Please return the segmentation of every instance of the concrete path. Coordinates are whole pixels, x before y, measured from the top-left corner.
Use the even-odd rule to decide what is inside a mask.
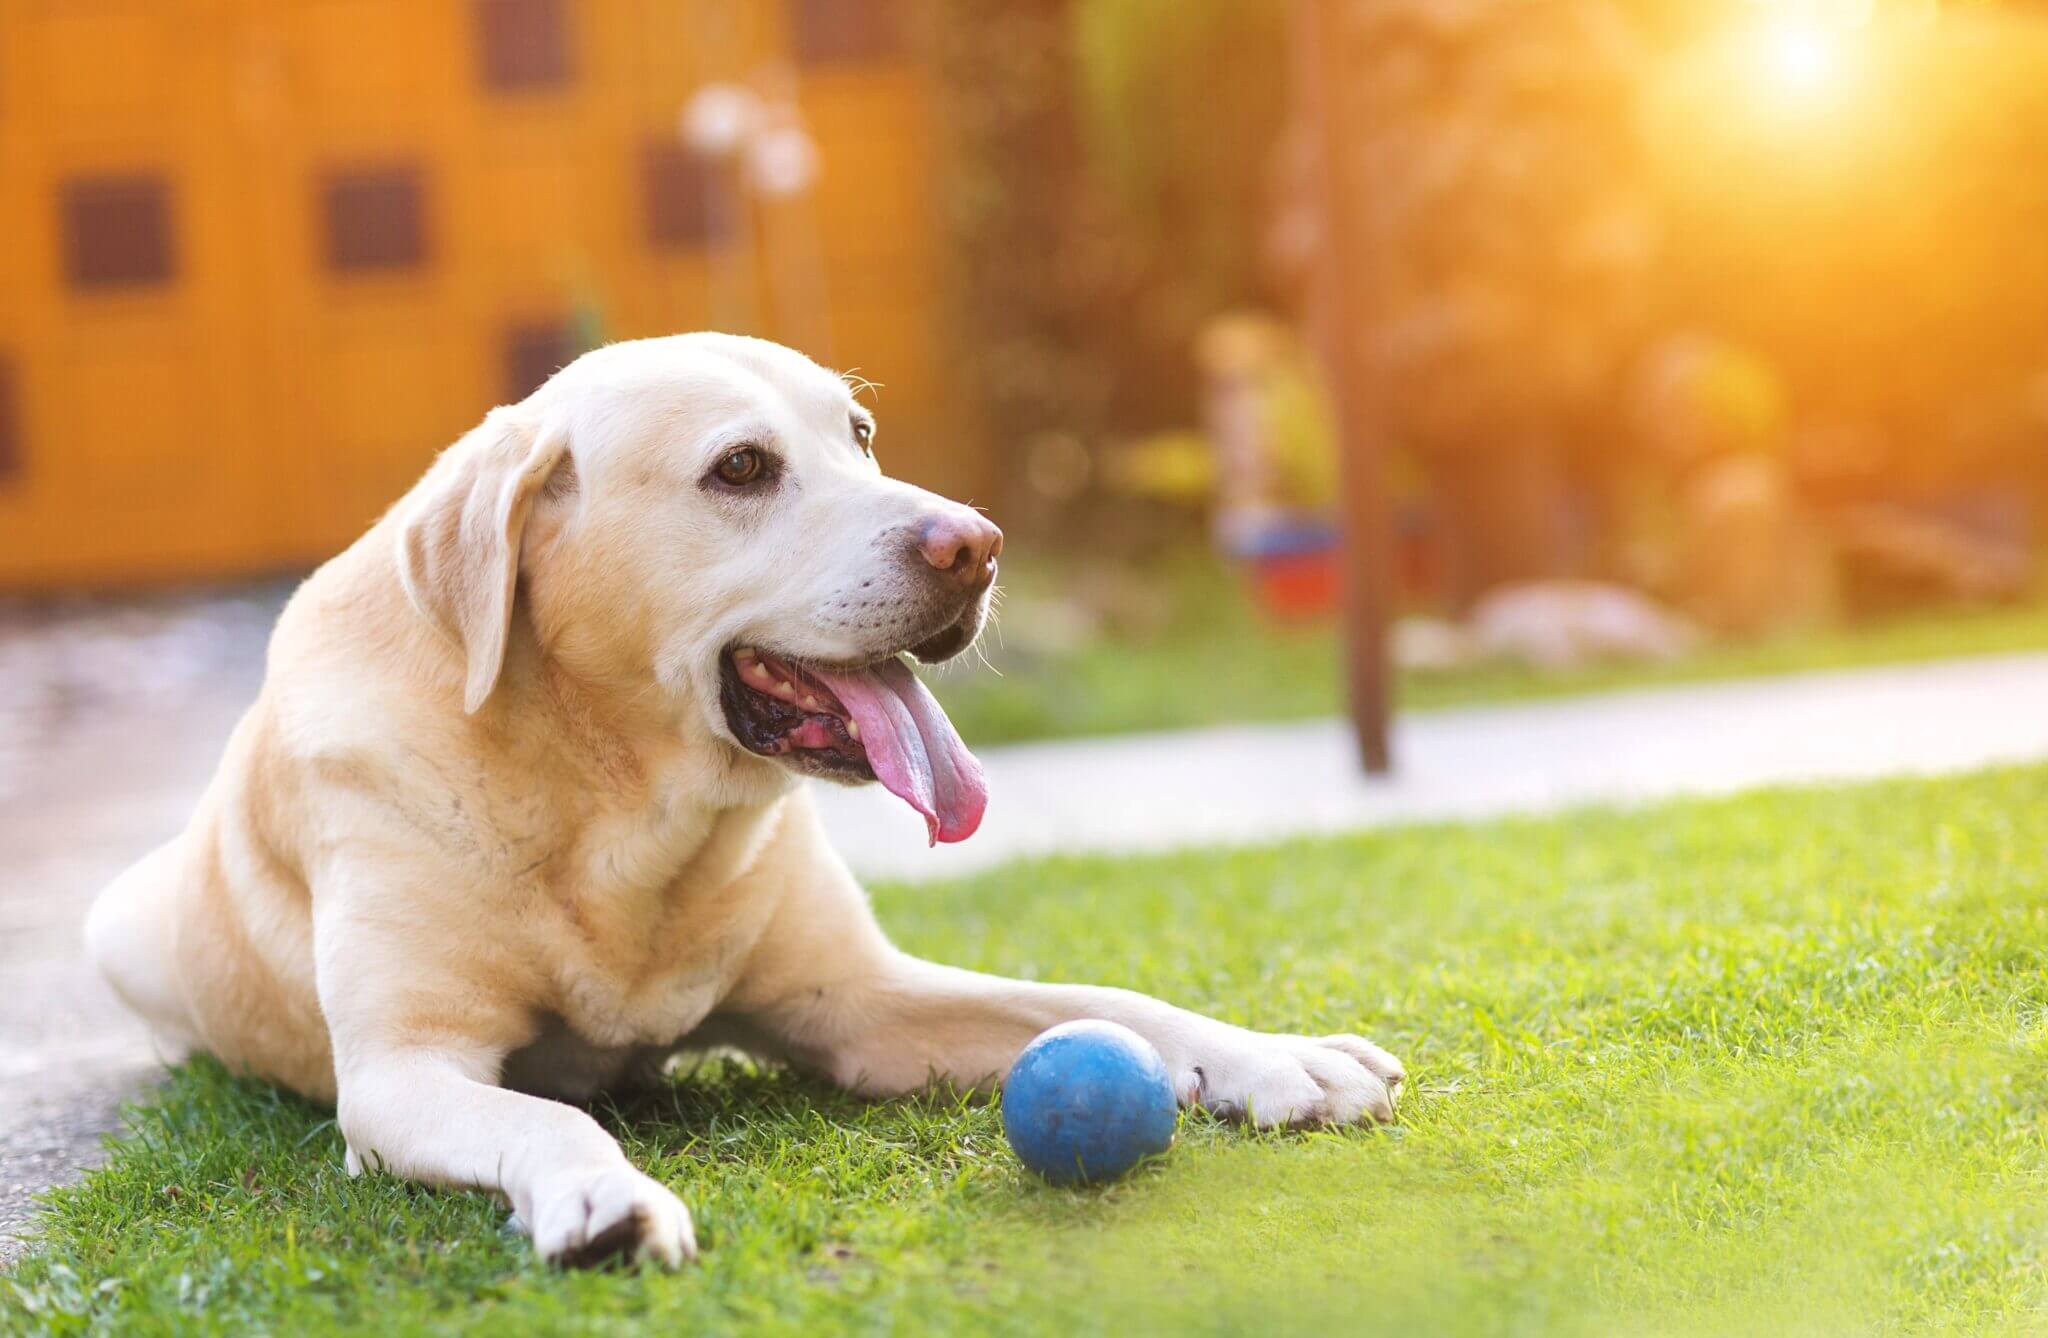
[[[1786,782],[1963,769],[2048,756],[2048,653],[1631,693],[1409,716],[1397,728],[1398,777],[1370,783],[1357,775],[1343,727],[1326,721],[984,750],[993,799],[983,831],[966,844],[927,850],[916,816],[880,790],[819,790],[829,828],[858,871],[870,877],[915,878],[965,874],[1011,857],[1054,851],[1123,851],[1248,841],[1402,821],[1541,811],[1590,802],[1628,802]],[[90,1164],[121,1103],[144,1088],[157,1070],[145,1039],[84,966],[77,933],[87,905],[111,875],[181,826],[239,711],[255,690],[266,632],[283,591],[147,608],[0,613],[0,1265],[39,1191]]]
[[[143,1031],[100,984],[81,956],[80,924],[94,894],[121,869],[183,826],[236,718],[259,684],[264,644],[285,590],[279,586],[226,597],[174,598],[141,603],[0,607],[0,1265],[12,1255],[14,1233],[30,1218],[34,1195],[97,1159],[102,1135],[116,1124],[119,1107],[159,1071]]]
[[[1717,793],[1775,784],[1950,772],[2048,757],[2048,654],[2027,654],[1629,692],[1525,704],[1417,713],[1395,727],[1396,775],[1372,781],[1357,771],[1347,729],[1336,720],[1017,746],[983,751],[992,799],[982,830],[964,844],[926,849],[921,819],[879,789],[821,788],[820,799],[833,838],[858,871],[869,877],[920,878],[965,874],[1014,857],[1052,852],[1132,851],[1257,841],[1407,821],[1469,818]]]

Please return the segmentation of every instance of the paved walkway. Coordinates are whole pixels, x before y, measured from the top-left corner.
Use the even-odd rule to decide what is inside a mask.
[[[284,595],[281,587],[243,595],[103,605],[0,607],[0,1265],[10,1256],[12,1235],[27,1219],[36,1193],[96,1159],[102,1134],[116,1123],[118,1107],[158,1072],[144,1032],[101,985],[81,956],[80,924],[94,894],[129,862],[182,827],[238,714],[258,687],[266,635]]]
[[[1408,821],[1471,818],[1735,791],[1765,785],[1955,771],[2048,757],[2048,654],[2025,654],[1598,695],[1545,702],[1420,713],[1401,718],[1395,732],[1396,775],[1371,781],[1358,772],[1346,727],[1327,721],[1017,746],[983,752],[992,799],[982,830],[964,844],[926,849],[921,819],[883,791],[828,788],[820,793],[827,823],[841,851],[866,876],[916,878],[964,874],[1016,856],[1053,852],[1154,850],[1191,845],[1239,843]]]
[[[984,829],[966,844],[927,850],[918,818],[880,790],[820,789],[826,820],[839,846],[864,876],[910,878],[961,875],[1016,856],[1055,851],[1120,851],[1248,841],[1412,820],[1473,817],[1742,789],[1763,784],[1964,769],[2048,757],[2048,653],[1662,690],[1414,715],[1397,728],[1398,776],[1369,782],[1356,773],[1344,729],[1332,721],[1011,747],[984,751],[993,796]],[[193,603],[105,627],[103,619],[0,619],[0,1264],[39,1190],[89,1164],[120,1103],[157,1071],[142,1034],[103,991],[80,958],[77,929],[94,893],[123,865],[180,827],[260,669],[262,642],[279,593]]]

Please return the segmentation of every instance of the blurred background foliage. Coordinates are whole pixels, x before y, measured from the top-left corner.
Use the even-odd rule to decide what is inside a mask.
[[[951,248],[953,347],[1000,465],[1001,506],[1014,523],[1052,525],[1069,534],[1105,534],[1104,509],[1126,510],[1131,501],[1092,490],[1106,443],[1189,423],[1199,387],[1189,350],[1204,320],[1266,293],[1258,252],[1284,84],[1285,7],[1234,0],[1078,0],[970,0],[929,9],[940,88],[939,117],[950,139],[943,204]],[[1154,516],[1162,531],[1133,541],[1137,549],[1188,533],[1186,517]]]
[[[1627,376],[1659,336],[1700,329],[1763,354],[1802,414],[1866,419],[1910,481],[1963,474],[2037,424],[2048,389],[2039,383],[2048,337],[2048,178],[2032,168],[2048,119],[2048,29],[2037,6],[1978,3],[1862,44],[1853,80],[1824,96],[1858,103],[1851,109],[1730,95],[1745,54],[1715,36],[1733,6],[1696,0],[1374,1],[1353,6],[1364,63],[1348,106],[1387,258],[1373,340],[1393,385],[1396,436],[1415,452],[1615,449]],[[990,0],[935,9],[952,142],[948,181],[960,342],[994,438],[1020,460],[1033,434],[1066,433],[1092,448],[1118,435],[1186,425],[1196,393],[1190,350],[1204,321],[1248,303],[1295,304],[1294,275],[1276,271],[1265,237],[1286,203],[1287,6],[1256,0]]]
[[[1265,295],[1259,239],[1270,204],[1274,146],[1286,98],[1287,11],[1284,5],[1218,0],[1073,0],[1070,16],[1081,139],[1090,180],[1109,199],[1116,227],[1144,240],[1150,290],[1141,332],[1184,362],[1192,333],[1208,317]]]
[[[2041,5],[1887,0],[1731,4],[1716,0],[1360,0],[1341,8],[1357,74],[1339,93],[1366,210],[1357,314],[1403,491],[1441,541],[1441,597],[1459,609],[1505,583],[1588,575],[1656,588],[1690,560],[1681,550],[1729,537],[1671,538],[1696,466],[1736,451],[1770,463],[1750,471],[1791,517],[1855,502],[1946,506],[1959,492],[1999,490],[1992,529],[2032,534],[2048,411],[2048,180],[2032,164],[2048,127],[2048,28]],[[1166,550],[1195,531],[1186,513],[1088,484],[1117,476],[1113,458],[1128,442],[1197,425],[1204,390],[1195,352],[1209,323],[1236,310],[1262,307],[1311,330],[1331,294],[1317,290],[1309,116],[1288,50],[1291,6],[1250,0],[989,0],[935,10],[953,141],[948,179],[961,365],[1005,463],[1000,504],[1010,519],[1134,556]]]
[[[1395,481],[1403,608],[1465,617],[1498,590],[1569,579],[1608,582],[1664,602],[1715,635],[1783,640],[1880,613],[2029,598],[2037,586],[2039,519],[2048,485],[2048,179],[2034,165],[2048,132],[2048,5],[1992,0],[1354,0],[1336,7],[1348,78],[1336,95],[1363,215],[1348,246],[1361,281],[1350,302]],[[1162,604],[1244,611],[1210,620],[1215,646],[1276,639],[1283,657],[1308,653],[1242,599],[1259,575],[1196,555],[1234,483],[1217,439],[1219,395],[1252,384],[1271,474],[1315,478],[1328,503],[1328,437],[1301,351],[1253,353],[1248,312],[1311,340],[1335,299],[1317,275],[1316,153],[1292,5],[1258,0],[980,0],[928,9],[940,54],[956,357],[1001,466],[993,504],[1013,531],[1058,554],[1068,596],[1143,571]],[[1119,648],[1170,634],[1133,626],[1102,633]],[[1034,653],[1033,618],[1019,618],[1012,657]]]

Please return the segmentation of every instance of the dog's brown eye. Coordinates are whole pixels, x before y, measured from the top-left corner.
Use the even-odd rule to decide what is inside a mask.
[[[874,433],[873,424],[864,419],[856,418],[852,422],[852,429],[854,437],[864,454],[872,456],[872,441]]]
[[[753,447],[742,447],[728,452],[719,460],[715,471],[720,481],[731,487],[743,487],[755,481],[764,473],[765,460],[761,451]]]

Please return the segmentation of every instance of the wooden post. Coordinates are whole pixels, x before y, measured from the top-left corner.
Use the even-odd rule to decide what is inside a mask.
[[[1343,10],[1352,0],[1296,0],[1294,76],[1303,81],[1316,144],[1316,189],[1320,242],[1315,272],[1313,326],[1335,411],[1340,455],[1344,648],[1350,716],[1362,763],[1368,774],[1386,774],[1390,768],[1389,722],[1391,691],[1387,629],[1390,616],[1393,550],[1384,468],[1384,434],[1377,423],[1378,387],[1361,349],[1367,293],[1379,244],[1361,202],[1344,89],[1356,75]]]

